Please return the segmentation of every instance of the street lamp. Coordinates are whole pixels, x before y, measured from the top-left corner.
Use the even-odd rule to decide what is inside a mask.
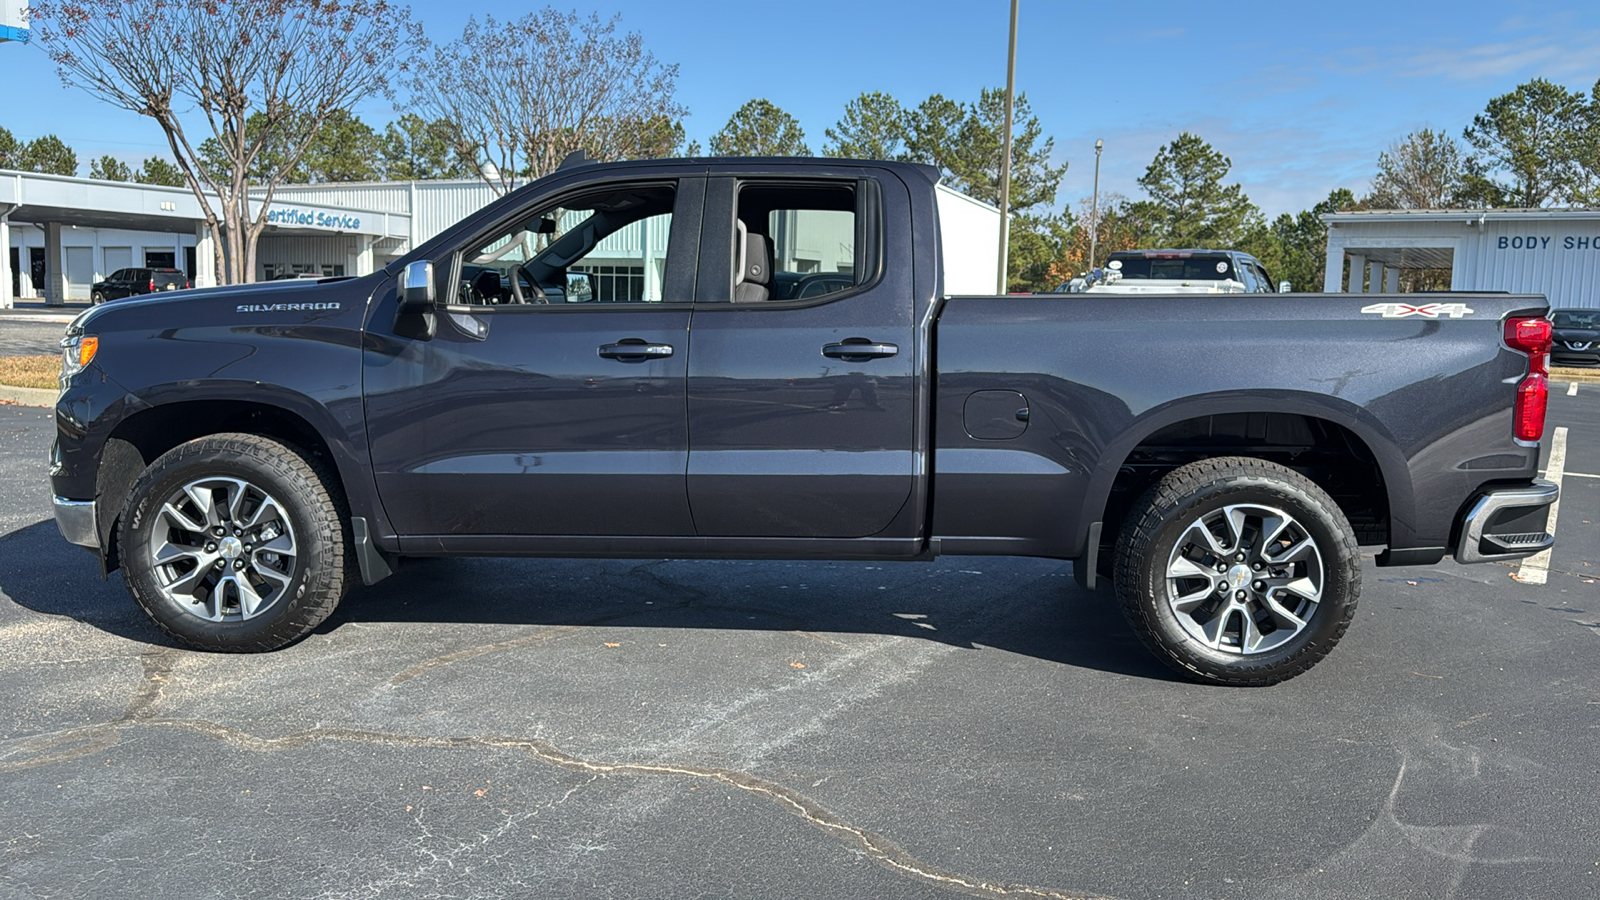
[[[1000,228],[997,283],[997,294],[1005,294],[1007,290],[1009,224],[1008,220],[1010,168],[1013,142],[1012,137],[1014,88],[1018,7],[1018,0],[1011,1],[1003,148],[1000,175]]]
[[[1098,218],[1098,179],[1101,155],[1103,147],[1103,140],[1097,139],[1095,143],[1095,163],[1091,215],[1091,245],[1088,269],[1093,270],[1095,263],[1097,244]]]

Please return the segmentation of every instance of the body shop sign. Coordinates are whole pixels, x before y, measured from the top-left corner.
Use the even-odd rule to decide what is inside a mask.
[[[1505,251],[1537,251],[1554,249],[1584,251],[1600,251],[1600,236],[1586,235],[1544,236],[1524,235],[1502,236],[1496,238],[1495,249]]]
[[[360,227],[361,222],[359,218],[347,215],[295,208],[275,208],[268,211],[267,223],[288,226],[310,227],[333,230],[352,230]]]

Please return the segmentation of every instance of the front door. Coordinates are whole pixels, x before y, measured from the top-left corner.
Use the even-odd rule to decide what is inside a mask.
[[[709,192],[689,373],[689,498],[699,535],[713,537],[859,538],[915,536],[916,525],[897,521],[911,500],[920,464],[914,452],[917,336],[909,271],[884,271],[881,259],[910,259],[910,225],[905,187],[893,179],[852,178],[842,172],[837,179],[719,178]]]
[[[702,179],[607,185],[537,205],[475,237],[446,259],[434,258],[445,292],[432,336],[386,335],[366,353],[366,396],[374,469],[385,510],[401,536],[692,535],[685,485],[687,442],[684,387]]]

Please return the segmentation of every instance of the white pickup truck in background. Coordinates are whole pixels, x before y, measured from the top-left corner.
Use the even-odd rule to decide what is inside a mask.
[[[1163,295],[1186,294],[1274,293],[1279,291],[1261,263],[1251,255],[1233,250],[1155,249],[1113,252],[1104,266],[1064,283],[1056,291],[1066,293],[1158,294]]]

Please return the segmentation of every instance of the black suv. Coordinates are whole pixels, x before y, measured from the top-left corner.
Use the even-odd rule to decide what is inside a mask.
[[[171,268],[134,267],[117,270],[104,280],[93,285],[91,295],[92,304],[97,304],[126,297],[164,291],[188,289],[190,285],[188,277],[183,271]]]
[[[1559,365],[1600,365],[1600,309],[1556,309],[1551,312],[1550,316],[1554,330],[1551,352],[1551,363]]]

